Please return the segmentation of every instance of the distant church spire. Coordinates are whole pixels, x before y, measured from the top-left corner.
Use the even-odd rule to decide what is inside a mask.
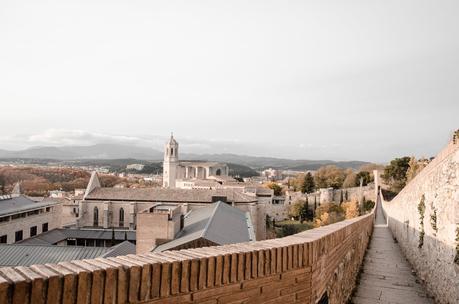
[[[177,173],[177,169],[179,161],[179,145],[177,141],[173,138],[173,132],[171,132],[171,136],[168,142],[166,143],[164,152],[163,173],[163,187],[168,188],[175,188]]]

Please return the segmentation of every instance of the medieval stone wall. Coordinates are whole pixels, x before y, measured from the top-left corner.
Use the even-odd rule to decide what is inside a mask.
[[[287,219],[288,217],[290,206],[298,200],[306,200],[307,197],[309,209],[313,210],[316,204],[316,208],[325,203],[332,203],[339,204],[346,201],[359,201],[361,196],[366,200],[371,200],[376,201],[374,188],[374,184],[372,183],[359,189],[361,187],[356,187],[341,189],[321,189],[316,192],[308,194],[304,194],[300,192],[293,192],[285,194],[285,200],[284,204],[272,204],[272,202],[268,202],[263,204],[265,206],[266,214],[271,218],[280,221]]]
[[[291,236],[279,239],[194,249],[86,260],[34,266],[28,267],[0,268],[0,303],[207,303],[316,303],[322,298],[328,298],[328,303],[335,304],[345,303],[350,297],[372,230],[375,215],[372,213],[364,216],[307,231]]]
[[[459,232],[459,144],[452,142],[390,202],[383,202],[383,207],[388,219],[389,226],[405,254],[421,279],[425,281],[429,293],[435,297],[438,303],[459,303],[459,262],[455,261],[459,256],[457,239]]]

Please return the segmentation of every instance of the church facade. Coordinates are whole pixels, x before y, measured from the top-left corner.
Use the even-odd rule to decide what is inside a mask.
[[[247,213],[254,230],[257,240],[262,240],[266,238],[265,212],[264,203],[260,202],[257,196],[245,193],[241,190],[231,189],[183,189],[177,188],[173,189],[167,188],[106,188],[101,186],[97,173],[93,172],[83,198],[79,203],[79,215],[76,226],[80,228],[98,228],[109,229],[114,228],[122,230],[137,230],[137,214],[157,203],[181,206],[182,214],[205,207],[217,202],[223,202],[240,210]]]
[[[222,163],[212,162],[181,161],[179,159],[179,144],[172,135],[165,146],[163,166],[163,188],[176,188],[178,182],[182,183],[187,181],[200,180],[217,180],[221,178],[228,177],[229,169],[227,165]]]

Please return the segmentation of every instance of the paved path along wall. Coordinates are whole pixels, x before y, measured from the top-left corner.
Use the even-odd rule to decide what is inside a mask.
[[[459,237],[459,142],[451,141],[445,149],[425,168],[390,202],[384,202],[383,206],[388,218],[389,227],[396,238],[405,255],[413,266],[417,273],[419,278],[425,281],[429,293],[435,297],[437,303],[459,303],[459,247],[458,243]]]
[[[60,263],[56,265],[42,265],[27,267],[0,268],[0,303],[15,303],[19,304],[36,303],[249,303],[316,303],[323,297],[328,297],[331,304],[345,303],[350,296],[373,228],[374,213],[280,239],[160,253],[122,256],[115,258],[87,260]]]
[[[367,252],[365,258],[357,289],[352,301],[353,304],[425,304],[434,303],[427,296],[425,289],[418,281],[415,274],[413,274],[411,266],[407,261],[396,242],[395,242],[389,229],[379,203],[376,210],[376,217],[374,230],[370,244]]]

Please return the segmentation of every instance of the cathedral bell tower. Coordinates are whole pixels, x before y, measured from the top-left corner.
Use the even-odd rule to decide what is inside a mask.
[[[168,188],[175,188],[176,186],[177,168],[179,163],[178,154],[178,143],[174,138],[172,133],[168,142],[165,146],[164,160],[163,165],[163,187]]]

